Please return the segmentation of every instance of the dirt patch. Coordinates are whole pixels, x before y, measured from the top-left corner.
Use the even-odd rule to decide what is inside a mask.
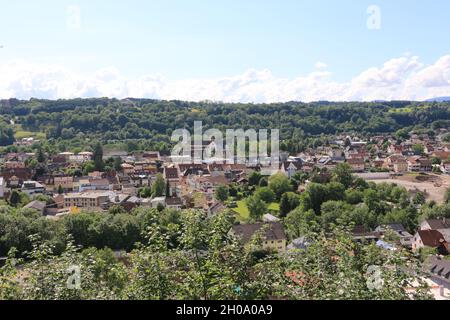
[[[443,203],[446,190],[450,187],[450,176],[446,175],[424,174],[405,174],[407,175],[399,176],[391,179],[375,180],[371,180],[377,184],[380,183],[393,183],[406,188],[409,192],[413,193],[421,192],[425,193],[427,200],[433,200],[439,203]]]

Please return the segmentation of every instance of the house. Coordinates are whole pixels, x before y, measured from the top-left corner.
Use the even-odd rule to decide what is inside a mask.
[[[165,207],[166,203],[166,197],[156,197],[152,199],[151,200],[151,208],[158,208],[158,206],[160,206]]]
[[[58,156],[63,157],[65,160],[65,162],[69,162],[70,157],[75,155],[73,154],[75,153],[69,152],[62,152],[58,154]]]
[[[2,171],[2,175],[8,184],[9,184],[11,178],[14,177],[18,178],[18,180],[22,182],[25,181],[30,180],[32,177],[32,170],[28,168],[6,168]]]
[[[217,202],[209,206],[208,211],[208,216],[214,216],[226,210],[227,208],[224,204],[220,202]]]
[[[428,275],[428,279],[431,283],[430,282],[430,286],[434,295],[436,299],[443,300],[450,299],[450,260],[439,258],[441,257],[431,256],[424,264],[424,270]]]
[[[339,148],[332,148],[329,152],[328,154],[334,162],[335,161],[344,161],[345,159],[345,154],[344,150],[343,150]]]
[[[421,158],[417,161],[419,161],[420,167],[420,172],[431,172],[433,167],[432,162],[430,159],[425,158]]]
[[[301,171],[302,166],[301,162],[284,162],[281,167],[282,171],[289,177],[287,178],[292,178],[296,173]]]
[[[367,230],[364,226],[358,225],[354,227],[353,234],[353,240],[357,242],[370,241],[376,242],[382,238],[382,234],[380,232]]]
[[[115,195],[108,192],[100,192],[90,191],[86,192],[76,193],[64,194],[64,208],[84,208],[90,210],[98,211],[102,211],[105,205],[111,202],[110,197]]]
[[[258,231],[262,231],[262,237],[263,241],[262,246],[263,250],[273,251],[278,252],[285,252],[287,239],[282,225],[278,222],[273,222],[269,223],[241,224],[232,227],[229,234],[236,236],[244,243],[248,243],[252,238]]]
[[[415,157],[409,157],[407,161],[408,163],[408,171],[411,172],[431,172],[432,170],[432,163],[429,159],[417,156],[413,156]]]
[[[441,171],[445,174],[450,174],[450,161],[446,160],[448,161],[443,161],[440,167]]]
[[[46,213],[45,212],[46,207],[46,203],[42,201],[33,201],[31,202],[25,206],[24,207],[24,208],[31,209],[37,211],[42,214]]]
[[[121,164],[121,167],[124,173],[126,174],[130,174],[134,173],[135,169],[133,165],[128,163],[125,163]]]
[[[435,230],[446,229],[450,229],[450,219],[442,218],[444,219],[427,219],[423,221],[420,225],[420,230]]]
[[[45,186],[40,183],[36,181],[24,181],[21,190],[24,194],[25,193],[30,196],[36,194],[41,194],[45,192]]]
[[[210,176],[189,176],[187,182],[189,186],[193,189],[195,189],[200,190],[204,192],[208,192],[208,190],[212,193],[214,192],[216,187],[220,185],[226,185],[229,183],[227,178],[224,176],[218,176],[214,177]]]
[[[287,246],[287,250],[289,251],[296,250],[302,250],[307,249],[307,247],[312,243],[305,237],[301,237],[296,239],[295,239]]]
[[[169,191],[171,195],[176,194],[177,194],[177,188],[180,184],[180,177],[179,173],[178,168],[174,167],[171,168],[168,167],[164,168],[164,178],[169,184],[170,189]]]
[[[388,146],[387,151],[389,154],[398,155],[402,155],[403,151],[403,147],[399,145],[395,145],[391,144],[392,145]]]
[[[72,191],[74,187],[74,180],[72,176],[62,176],[58,177],[54,177],[54,190],[57,191],[58,191],[60,187],[61,187],[64,192]]]
[[[383,226],[379,226],[374,230],[383,234],[390,230],[400,239],[401,246],[402,245],[406,247],[411,247],[412,245],[413,235],[412,235],[406,230],[402,224],[398,223],[390,223],[392,224],[381,225]]]
[[[147,160],[150,161],[156,161],[160,160],[160,155],[159,151],[147,151],[142,154],[142,158]]]
[[[184,205],[182,199],[178,197],[166,197],[165,200],[165,207],[175,209],[182,209],[183,205]]]
[[[209,170],[211,176],[218,176],[225,175],[225,165],[223,164],[214,163],[210,163],[208,166],[208,170]]]
[[[392,159],[392,170],[396,173],[404,173],[408,171],[408,163],[406,159],[403,157],[397,156]]]
[[[365,162],[363,158],[350,158],[352,159],[348,159],[347,162],[350,166],[351,167],[353,172],[364,172],[365,170]]]
[[[437,248],[441,246],[446,242],[443,236],[439,231],[435,230],[419,230],[414,237],[412,243],[412,250],[415,251],[425,247]]]
[[[3,177],[0,177],[0,198],[4,198],[5,193],[6,183]]]
[[[433,151],[432,157],[435,157],[441,159],[442,161],[446,161],[449,160],[450,154],[450,152],[446,151],[435,151],[434,153]]]

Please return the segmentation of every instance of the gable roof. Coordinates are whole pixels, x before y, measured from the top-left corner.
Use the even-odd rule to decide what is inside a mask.
[[[46,206],[46,203],[41,201],[33,201],[31,202],[25,206],[24,207],[24,208],[31,209],[38,211],[43,212]]]
[[[435,276],[437,276],[448,283],[450,283],[450,260],[442,259],[432,256],[434,257],[430,257],[425,265],[426,271]]]
[[[282,225],[278,222],[269,222],[271,223],[266,223],[244,224],[236,225],[232,227],[233,232],[242,239],[245,243],[249,241],[255,233],[259,230],[264,226],[268,226],[265,232],[265,236],[264,237],[266,241],[279,240],[285,240],[286,236]]]
[[[381,225],[379,229],[381,230],[392,229],[393,231],[400,232],[406,232],[406,230],[402,224],[400,223],[388,223],[390,224]]]
[[[418,234],[422,241],[425,246],[433,247],[437,247],[441,245],[445,240],[443,236],[439,231],[435,230],[420,230],[419,229]]]
[[[450,219],[428,219],[424,221],[428,224],[432,230],[445,229],[446,229],[450,228]]]
[[[176,168],[165,168],[164,174],[166,179],[178,179],[179,177],[178,173],[178,169]]]
[[[178,197],[166,197],[165,200],[166,205],[171,206],[182,206],[183,204],[182,199]]]

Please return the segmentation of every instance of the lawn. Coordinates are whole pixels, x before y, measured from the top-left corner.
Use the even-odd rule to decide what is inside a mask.
[[[237,208],[232,209],[236,212],[237,216],[237,219],[242,222],[244,222],[248,220],[250,214],[245,202],[245,200],[240,200],[242,201],[237,201]],[[268,205],[268,210],[271,211],[279,212],[280,207],[278,203],[272,203]]]
[[[237,202],[237,208],[232,209],[237,213],[237,216],[238,220],[243,222],[248,220],[249,218],[249,211],[246,205],[244,200],[242,200]]]
[[[15,127],[15,131],[14,135],[15,139],[19,140],[23,138],[27,138],[32,137],[36,139],[44,140],[46,137],[45,133],[41,132],[35,132],[27,131],[22,129],[21,125],[16,125]]]

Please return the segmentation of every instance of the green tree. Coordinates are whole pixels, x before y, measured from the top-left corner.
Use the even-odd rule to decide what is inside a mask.
[[[37,151],[37,158],[36,158],[39,163],[44,163],[46,159],[45,156],[45,155],[41,147],[39,147]]]
[[[298,195],[292,192],[287,192],[282,195],[280,203],[280,216],[282,217],[286,217],[288,213],[297,208],[300,204],[300,199]]]
[[[114,157],[113,167],[116,172],[118,172],[122,171],[122,161],[120,157],[116,157],[115,159]]]
[[[170,197],[172,196],[171,192],[171,188],[170,183],[169,181],[166,181],[165,189],[165,193],[166,197]]]
[[[267,187],[268,185],[268,179],[266,177],[262,177],[259,182],[259,187]]]
[[[94,166],[96,171],[103,171],[104,166],[103,155],[103,150],[102,146],[100,142],[99,142],[95,144],[94,149],[93,156]]]
[[[165,181],[162,175],[163,174],[157,174],[156,179],[152,185],[152,196],[155,197],[160,197],[164,196],[165,188]]]
[[[9,199],[9,203],[11,206],[16,207],[20,204],[21,200],[21,196],[19,191],[15,190],[13,190],[10,195]]]
[[[332,172],[333,180],[342,184],[347,189],[352,185],[354,178],[351,167],[346,163],[342,163],[340,164],[339,164],[334,168]]]
[[[215,193],[215,198],[219,201],[223,202],[227,200],[229,196],[229,192],[227,186],[223,185],[220,185],[216,188]]]
[[[91,161],[87,161],[83,166],[83,175],[87,176],[90,173],[95,171],[96,169],[95,163]]]
[[[254,195],[248,198],[247,197],[246,204],[248,209],[250,213],[250,218],[255,221],[261,220],[262,216],[267,213],[267,208],[268,208],[267,204],[259,197]]]
[[[262,180],[262,175],[258,172],[257,171],[253,171],[250,175],[248,181],[250,186],[255,186],[259,185],[261,178]]]
[[[275,194],[277,200],[280,200],[282,195],[286,192],[292,191],[292,186],[289,179],[285,174],[281,173],[276,173],[278,174],[272,175],[269,179],[269,187]]]
[[[268,187],[261,187],[256,190],[255,194],[261,198],[264,201],[269,204],[275,201],[275,193]]]

